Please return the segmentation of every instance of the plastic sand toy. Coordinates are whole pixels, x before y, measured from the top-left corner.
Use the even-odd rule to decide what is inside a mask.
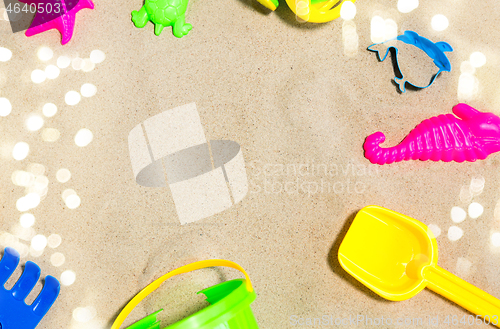
[[[452,52],[453,48],[447,43],[442,41],[435,43],[423,37],[412,31],[405,31],[404,34],[399,36],[395,39],[389,40],[383,43],[374,44],[368,47],[369,50],[377,53],[379,61],[384,61],[389,53],[390,49],[394,49],[396,54],[396,59],[397,69],[402,77],[395,77],[393,81],[398,85],[401,92],[406,92],[405,84],[407,83],[417,88],[428,88],[442,71],[451,72],[451,64],[444,52]],[[405,48],[403,52],[401,48]]]
[[[142,300],[159,287],[166,280],[176,275],[207,267],[220,266],[230,267],[239,270],[245,275],[245,279],[238,279],[225,282],[203,290],[199,292],[205,294],[208,301],[211,305],[188,317],[165,328],[174,329],[194,329],[198,328],[209,329],[258,329],[258,325],[252,312],[250,305],[255,299],[256,295],[249,278],[247,274],[242,267],[235,263],[225,260],[204,260],[206,261],[195,262],[179,268],[164,275],[149,285],[136,295],[125,307],[118,316],[111,328],[112,329],[119,329],[123,322],[130,313]],[[127,329],[160,329],[160,321],[157,320],[157,314],[163,310],[160,310],[128,327]]]
[[[426,287],[463,307],[474,314],[490,320],[492,324],[499,325],[500,307],[500,300],[492,296],[461,279],[437,265],[438,257],[438,250],[436,240],[431,230],[421,222],[409,217],[378,206],[369,206],[360,210],[356,216],[339,248],[338,257],[341,267],[370,289],[382,297],[394,301],[401,301],[413,297]]]
[[[75,17],[78,12],[83,9],[93,9],[95,4],[90,0],[48,0],[44,1],[36,0],[18,0],[20,1],[35,6],[37,11],[32,23],[26,32],[25,35],[29,37],[52,29],[56,29],[61,33],[62,37],[61,41],[62,45],[67,44],[71,39],[73,35],[75,23]]]
[[[285,0],[290,8],[297,16],[299,18],[304,21],[316,23],[325,23],[336,19],[340,16],[340,12],[343,2],[348,1],[355,2],[355,0],[341,0],[343,1],[335,0]],[[258,0],[262,5],[271,10],[275,11],[279,5],[278,0]]]
[[[173,33],[178,39],[188,34],[192,27],[192,25],[185,22],[185,13],[187,9],[188,0],[146,0],[144,6],[138,11],[132,11],[132,20],[136,27],[142,28],[146,25],[148,21],[152,21],[154,23],[155,27],[154,33],[158,36],[160,35],[164,27],[169,26],[173,26]]]
[[[5,249],[2,259],[0,262],[0,329],[34,329],[39,323],[49,310],[59,295],[60,287],[58,280],[51,276],[46,276],[43,288],[35,300],[31,305],[26,305],[25,300],[37,283],[40,277],[40,269],[35,263],[28,261],[21,276],[10,291],[5,289],[4,285],[14,272],[18,265],[20,260],[20,254],[15,250],[9,247]]]
[[[364,145],[365,157],[372,162],[380,165],[403,161],[419,159],[423,161],[427,160],[448,162],[452,161],[461,162],[467,161],[472,162],[485,159],[490,154],[500,151],[500,118],[494,114],[481,112],[466,104],[460,103],[453,108],[453,112],[457,117],[451,114],[441,115],[425,120],[410,132],[399,145],[387,148],[381,148],[379,144],[385,141],[384,133],[378,132],[367,137]]]

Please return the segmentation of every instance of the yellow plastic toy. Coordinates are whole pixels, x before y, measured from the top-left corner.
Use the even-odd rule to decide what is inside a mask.
[[[244,281],[247,291],[253,295],[255,295],[249,276],[241,266],[231,261],[218,259],[211,260],[205,260],[192,263],[176,269],[164,275],[151,283],[142,290],[125,306],[116,319],[111,328],[112,329],[119,329],[127,317],[138,304],[151,293],[160,287],[163,282],[172,277],[181,274],[204,268],[218,266],[223,266],[233,268],[239,270],[244,274],[246,279]],[[149,327],[149,325],[135,325],[131,327],[144,328]],[[258,328],[255,322],[254,326],[248,325],[248,328]],[[253,319],[253,315],[249,314],[246,314],[247,318],[250,317]],[[153,323],[157,325],[159,329],[159,323]],[[232,308],[242,308],[240,306]],[[206,328],[212,328],[209,326],[205,326]],[[185,318],[182,322],[186,322]],[[176,327],[183,327],[179,325]],[[253,300],[256,296],[253,296]]]
[[[304,21],[316,23],[325,23],[337,19],[340,15],[340,11],[343,3],[346,1],[356,2],[354,0],[285,0],[290,8],[297,16],[299,18]],[[278,0],[258,0],[262,5],[271,10],[275,11],[279,5]]]
[[[414,296],[426,287],[443,296],[493,324],[500,327],[500,300],[470,284],[437,265],[438,251],[436,240],[432,232],[421,222],[409,217],[378,206],[368,206],[359,211],[340,246],[338,253],[338,258],[341,265],[346,271],[370,289],[384,298],[394,301],[400,301],[408,299]]]

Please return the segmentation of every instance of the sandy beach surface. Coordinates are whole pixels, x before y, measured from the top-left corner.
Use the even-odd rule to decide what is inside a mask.
[[[439,265],[494,296],[500,297],[500,153],[473,163],[410,161],[381,166],[370,163],[364,156],[363,145],[366,136],[381,130],[386,136],[385,147],[398,144],[420,121],[449,112],[460,102],[500,115],[500,32],[495,1],[477,3],[447,0],[424,2],[407,14],[398,10],[398,1],[356,1],[356,18],[320,24],[299,22],[284,0],[274,13],[252,0],[214,1],[190,1],[185,20],[194,27],[185,38],[175,38],[169,26],[157,37],[151,22],[141,29],[134,26],[129,15],[143,3],[102,0],[77,14],[75,32],[69,44],[61,46],[59,32],[54,30],[27,38],[23,32],[13,33],[8,22],[0,19],[0,46],[12,52],[0,65],[0,131],[0,250],[9,245],[19,250],[22,264],[31,259],[39,265],[43,276],[51,275],[62,281],[61,294],[37,329],[109,329],[121,309],[143,287],[169,271],[194,261],[213,258],[235,261],[248,272],[258,297],[251,306],[261,329],[294,328],[371,327],[365,324],[334,320],[356,318],[424,319],[421,328],[432,327],[426,319],[438,317],[440,328],[456,328],[451,318],[466,319],[473,314],[426,289],[409,300],[398,302],[385,301],[344,271],[337,260],[338,248],[357,212],[366,205],[380,205],[417,219],[432,228],[439,246]],[[206,140],[232,140],[241,147],[248,190],[241,201],[229,203],[226,210],[182,226],[171,186],[147,187],[137,184],[132,167],[128,139],[132,129],[159,113],[194,102]],[[381,62],[366,47],[410,30],[435,42],[446,41],[455,51],[446,53],[453,70],[441,73],[430,87],[398,92],[391,59]],[[122,328],[162,308],[162,326],[169,325],[206,306],[205,300],[195,292],[220,282],[241,277],[239,271],[223,268],[209,268],[171,279],[137,307]],[[430,63],[411,60],[422,57],[405,54],[401,69],[428,72]],[[305,325],[314,318],[329,319],[320,324]]]

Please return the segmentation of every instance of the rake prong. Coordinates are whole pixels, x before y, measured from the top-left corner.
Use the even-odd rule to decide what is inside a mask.
[[[3,256],[0,262],[0,288],[4,286],[7,281],[13,273],[19,263],[20,257],[19,253],[13,248],[8,247],[5,248]]]
[[[42,318],[46,314],[53,304],[57,298],[59,294],[60,289],[60,285],[59,281],[55,278],[49,275],[45,279],[44,287],[36,299],[31,306],[34,313]]]
[[[0,329],[35,329],[55,301],[58,296],[60,288],[59,282],[53,276],[47,276],[44,283],[41,291],[35,300],[31,305],[27,305],[25,300],[30,294],[34,292],[34,288],[40,278],[41,271],[38,265],[30,261],[26,262],[23,273],[14,285],[12,289],[8,290],[4,287],[5,283],[11,278],[14,271],[19,264],[20,256],[18,252],[11,248],[6,248],[3,256],[0,262],[0,299]]]
[[[25,268],[22,275],[11,290],[12,296],[16,299],[20,301],[25,300],[28,295],[32,290],[34,288],[40,277],[41,271],[39,267],[34,263],[29,261],[25,263]]]

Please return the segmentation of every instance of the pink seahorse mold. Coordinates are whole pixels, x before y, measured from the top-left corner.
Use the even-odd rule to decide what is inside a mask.
[[[52,12],[37,12],[30,27],[26,31],[25,35],[29,37],[52,29],[56,29],[61,33],[62,37],[61,43],[63,45],[69,42],[72,38],[75,24],[75,17],[78,12],[83,9],[94,9],[94,3],[90,0],[20,0],[21,2],[36,6],[42,3],[42,8],[48,9],[46,8],[52,8]],[[52,5],[49,7],[46,5],[48,4]]]
[[[453,108],[453,112],[457,117],[451,114],[440,115],[423,121],[407,135],[399,145],[387,148],[381,148],[379,144],[385,141],[385,135],[381,132],[377,132],[367,137],[364,144],[365,156],[372,163],[381,165],[396,162],[421,159],[423,161],[427,160],[448,162],[452,161],[461,162],[468,161],[473,162],[478,159],[483,160],[490,154],[500,151],[500,117],[492,113],[481,112],[466,104],[460,103]]]

